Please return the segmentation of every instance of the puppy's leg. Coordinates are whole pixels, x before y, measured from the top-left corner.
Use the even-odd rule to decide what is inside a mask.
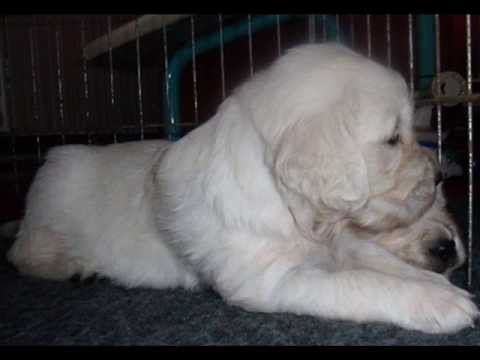
[[[353,270],[357,270],[366,269],[406,280],[432,282],[441,286],[445,286],[457,292],[463,296],[471,297],[474,296],[462,289],[451,284],[447,278],[441,274],[418,268],[405,262],[397,257],[374,242],[356,239],[350,239],[347,237],[336,239],[336,245],[335,249],[337,260],[343,264],[343,267],[347,267]]]
[[[64,280],[69,278],[80,270],[76,267],[74,259],[70,259],[67,255],[65,238],[61,235],[52,231],[46,227],[25,229],[25,226],[19,233],[17,239],[7,254],[7,259],[22,273],[49,279],[60,280]]]
[[[458,291],[455,287],[428,281],[421,281],[411,278],[405,278],[368,269],[353,269],[350,264],[319,262],[315,264],[305,258],[298,249],[281,249],[267,241],[262,245],[253,250],[244,246],[232,247],[222,253],[214,255],[217,263],[210,278],[213,279],[214,285],[227,301],[250,310],[269,312],[287,312],[312,315],[326,318],[350,320],[363,322],[368,321],[390,322],[406,328],[432,333],[449,333],[471,325],[479,312],[466,294]]]
[[[382,273],[401,278],[407,278],[412,280],[429,281],[446,286],[453,286],[443,275],[430,271],[418,268],[405,262],[377,244],[373,242],[360,239],[353,239],[346,234],[335,240],[335,247],[336,251],[334,255],[344,266],[348,265],[351,269],[366,269]],[[457,288],[460,293],[468,294],[463,289]]]

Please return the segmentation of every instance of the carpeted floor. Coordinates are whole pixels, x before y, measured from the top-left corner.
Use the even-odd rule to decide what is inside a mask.
[[[193,292],[178,290],[127,289],[116,286],[105,280],[81,285],[68,282],[47,281],[20,276],[4,261],[4,254],[12,240],[0,239],[0,345],[476,345],[480,344],[480,323],[476,328],[464,330],[453,335],[428,335],[383,324],[357,324],[352,322],[320,320],[312,317],[286,314],[271,314],[251,313],[224,303],[218,295],[208,290]],[[459,270],[454,274],[453,281],[462,286],[465,281],[465,270]],[[480,290],[477,285],[474,293],[480,306]],[[475,274],[480,266],[480,258],[475,263]]]

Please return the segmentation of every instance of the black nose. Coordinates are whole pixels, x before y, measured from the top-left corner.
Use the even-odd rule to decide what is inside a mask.
[[[433,246],[429,249],[429,253],[433,256],[439,259],[443,262],[447,263],[456,258],[456,253],[455,242],[449,239],[442,238],[436,241]]]
[[[435,176],[435,185],[437,185],[443,181],[443,175],[441,171],[438,171]]]

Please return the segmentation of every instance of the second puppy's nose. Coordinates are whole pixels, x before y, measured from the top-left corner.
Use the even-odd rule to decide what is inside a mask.
[[[436,241],[433,247],[429,249],[430,255],[437,258],[443,262],[448,263],[455,259],[457,255],[456,252],[456,247],[455,242],[449,239],[444,238]]]

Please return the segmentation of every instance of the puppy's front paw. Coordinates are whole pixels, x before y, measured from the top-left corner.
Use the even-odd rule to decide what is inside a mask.
[[[444,284],[425,282],[416,282],[408,284],[404,289],[406,298],[402,298],[404,314],[399,313],[399,323],[406,328],[421,331],[428,333],[449,333],[458,331],[466,327],[473,327],[475,319],[480,315],[476,305],[471,300],[471,295],[467,292],[450,284]]]

